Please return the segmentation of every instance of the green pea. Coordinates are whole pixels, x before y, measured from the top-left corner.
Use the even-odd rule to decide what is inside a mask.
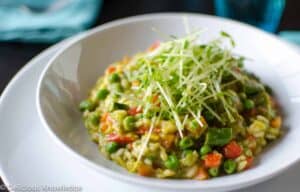
[[[184,156],[186,156],[193,153],[193,151],[191,150],[184,150],[182,154]]]
[[[161,114],[161,118],[165,120],[170,120],[171,118],[169,112],[165,111],[162,111]]]
[[[179,168],[179,163],[180,165],[178,158],[174,155],[170,155],[167,160],[166,160],[164,164],[165,164],[165,168],[166,167],[169,169],[175,170]]]
[[[146,112],[145,117],[150,119],[155,116],[157,112],[153,109],[149,109],[147,113]]]
[[[111,109],[112,111],[120,109],[127,110],[129,109],[129,106],[125,104],[114,102],[112,105]]]
[[[129,89],[131,85],[128,80],[124,79],[122,79],[120,85],[121,83],[122,87],[126,88],[124,89]]]
[[[226,160],[223,165],[224,170],[227,174],[231,174],[235,172],[237,165],[237,163],[235,161],[231,160]]]
[[[116,152],[117,151],[119,147],[118,143],[114,142],[111,142],[107,143],[105,147],[106,151],[110,154]]]
[[[184,150],[184,151],[180,160],[180,163],[185,166],[189,166],[187,167],[194,165],[197,161],[199,156],[198,155],[196,151],[188,150]]]
[[[244,108],[248,110],[251,109],[253,109],[255,107],[255,103],[251,100],[250,99],[246,99],[243,104],[244,104]]]
[[[242,99],[246,99],[247,97],[247,96],[244,92],[240,92],[242,93],[239,93],[239,97]]]
[[[271,87],[266,85],[265,84],[265,89],[268,93],[272,95],[273,93],[273,91]]]
[[[189,46],[189,42],[190,41],[186,40],[184,42],[184,49],[188,48]]]
[[[136,119],[141,119],[145,116],[141,113],[137,114],[135,116]]]
[[[223,74],[222,80],[226,81],[230,81],[232,78],[233,80],[233,78],[232,74],[227,71],[226,70]]]
[[[112,73],[114,74],[111,74],[109,78],[109,82],[112,83],[120,82],[120,76],[116,73]]]
[[[219,168],[215,167],[216,168],[212,168],[208,169],[208,172],[210,176],[215,177],[219,175]]]
[[[97,94],[97,96],[96,96],[98,100],[103,100],[108,96],[109,92],[107,89],[100,89]]]
[[[253,98],[253,102],[255,99],[255,103],[259,105],[267,105],[268,101],[268,98],[263,94],[259,94],[254,100]]]
[[[200,155],[203,156],[211,152],[212,150],[210,146],[208,145],[203,145],[200,149]]]
[[[264,90],[264,87],[260,84],[253,80],[249,80],[251,81],[248,81],[246,85],[244,86],[244,90],[247,95],[254,95],[263,90]]]
[[[214,119],[214,117],[211,112],[207,111],[205,111],[204,110],[203,115],[205,119],[205,120],[210,121]]]
[[[82,101],[79,105],[79,107],[80,111],[91,110],[94,108],[94,104],[90,101],[89,100],[86,100]]]
[[[238,59],[238,66],[239,68],[243,68],[244,66],[244,62],[245,58],[242,57]]]
[[[135,126],[135,118],[132,116],[128,116],[124,118],[123,122],[124,130],[126,131],[130,131],[134,130]]]
[[[187,149],[193,146],[194,145],[194,141],[190,138],[189,137],[185,137],[181,139],[179,143],[179,147],[182,149]]]
[[[119,93],[123,92],[123,88],[121,84],[120,83],[116,83],[112,85],[112,89],[116,91],[117,92],[121,92]]]
[[[190,126],[192,129],[196,129],[199,128],[199,124],[195,119],[190,122]]]
[[[91,123],[91,124],[95,125],[95,126],[99,124],[99,118],[100,118],[98,114],[91,114],[88,118]]]

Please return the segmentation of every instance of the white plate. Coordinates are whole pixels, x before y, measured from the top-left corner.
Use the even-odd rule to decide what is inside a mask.
[[[0,174],[6,185],[21,189],[36,189],[43,186],[54,187],[80,187],[85,191],[104,191],[117,192],[121,191],[140,192],[140,191],[147,192],[153,191],[150,189],[140,188],[113,180],[110,178],[92,171],[71,158],[49,138],[38,117],[35,105],[35,94],[38,78],[43,68],[47,62],[62,45],[59,45],[47,50],[28,63],[13,79],[2,94],[0,101]],[[277,177],[267,182],[242,190],[245,192],[258,192],[262,191],[267,192],[280,192],[284,191],[291,192],[298,192],[300,187],[299,176],[300,178],[300,162]],[[23,138],[17,140],[16,138]]]
[[[64,46],[50,61],[40,77],[37,93],[37,109],[44,126],[57,144],[80,163],[90,167],[90,169],[128,183],[159,189],[159,191],[170,192],[181,189],[187,192],[195,192],[201,190],[208,192],[217,192],[242,188],[257,184],[277,175],[300,160],[299,145],[300,131],[299,127],[300,105],[300,90],[298,86],[300,79],[300,67],[298,63],[300,56],[297,52],[283,43],[274,36],[263,32],[253,27],[230,20],[207,15],[183,13],[163,13],[142,15],[123,19],[105,24],[78,36]],[[183,180],[146,178],[130,173],[111,161],[107,160],[103,155],[99,155],[99,148],[91,142],[82,121],[82,115],[77,109],[81,100],[85,98],[88,91],[109,64],[120,59],[125,55],[132,55],[157,40],[162,41],[167,40],[159,34],[170,34],[180,37],[184,36],[188,30],[185,26],[189,26],[190,30],[197,29],[203,30],[198,40],[200,44],[216,38],[221,31],[226,31],[232,36],[236,43],[233,53],[250,58],[245,61],[245,68],[258,76],[261,80],[272,88],[279,102],[282,106],[285,114],[283,136],[268,149],[256,159],[256,165],[251,169],[240,174],[234,174],[200,182],[195,180]],[[157,28],[161,33],[153,32],[151,28]]]

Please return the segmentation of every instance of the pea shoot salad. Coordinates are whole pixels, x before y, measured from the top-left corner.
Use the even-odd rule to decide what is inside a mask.
[[[196,44],[200,34],[196,32],[181,38],[173,38],[168,42],[155,43],[146,51],[123,59],[110,65],[91,91],[88,98],[80,103],[79,107],[82,112],[85,125],[93,141],[98,145],[101,152],[110,159],[131,172],[144,176],[161,178],[196,179],[200,180],[243,171],[250,168],[255,163],[255,158],[269,142],[277,139],[281,134],[282,119],[278,104],[273,96],[270,88],[261,83],[259,79],[252,74],[246,72],[243,66],[245,58],[233,53],[234,41],[227,33],[221,32],[219,38],[204,44]]]

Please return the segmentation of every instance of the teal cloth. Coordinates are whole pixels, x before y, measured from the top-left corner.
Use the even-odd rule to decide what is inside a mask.
[[[36,42],[54,42],[70,36],[82,31],[89,27],[93,24],[97,17],[102,4],[102,0],[0,0],[0,41],[13,41]]]
[[[279,33],[279,36],[284,39],[292,43],[296,44],[300,46],[300,31],[283,31]]]

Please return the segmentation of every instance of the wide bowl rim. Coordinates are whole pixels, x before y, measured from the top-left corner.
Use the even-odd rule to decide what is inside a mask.
[[[91,169],[100,173],[106,174],[106,175],[123,181],[150,187],[155,187],[169,189],[184,189],[188,190],[203,189],[211,189],[209,190],[225,188],[236,189],[245,187],[264,181],[273,177],[300,161],[300,155],[283,163],[279,166],[266,173],[263,173],[253,178],[245,178],[235,182],[228,182],[216,185],[213,180],[206,181],[193,185],[186,185],[186,180],[156,179],[136,176],[132,174],[124,175],[102,166],[86,158],[74,150],[62,141],[47,122],[46,118],[43,114],[41,103],[41,91],[45,75],[56,59],[72,46],[97,33],[107,29],[121,25],[164,17],[184,17],[182,16],[200,17],[210,19],[215,19],[236,25],[240,25],[258,33],[263,34],[287,47],[292,51],[294,51],[287,43],[273,35],[256,28],[250,25],[229,19],[219,17],[215,16],[196,13],[169,13],[155,13],[139,15],[129,17],[115,20],[104,24],[90,30],[84,32],[73,37],[62,46],[47,63],[39,78],[36,94],[36,105],[39,118],[50,136],[58,146],[62,148],[74,159],[85,165]],[[243,178],[242,173],[240,178]]]

